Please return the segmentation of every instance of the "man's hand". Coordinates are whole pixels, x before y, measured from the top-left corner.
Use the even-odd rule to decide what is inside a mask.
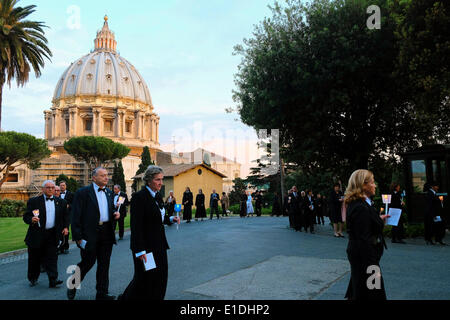
[[[32,223],[35,224],[39,222],[41,220],[37,217],[33,217],[32,219]]]
[[[173,221],[179,224],[180,224],[180,218],[175,216],[173,217]]]
[[[119,212],[115,212],[114,214],[115,218],[115,220],[118,220],[120,217],[120,213]]]
[[[64,228],[62,232],[63,235],[66,236],[67,236],[69,232],[68,229],[69,228]]]
[[[78,240],[76,243],[80,246],[81,246],[82,240]]]
[[[147,262],[146,255],[147,254],[142,254],[144,255],[139,256],[139,258],[142,262],[143,261]]]

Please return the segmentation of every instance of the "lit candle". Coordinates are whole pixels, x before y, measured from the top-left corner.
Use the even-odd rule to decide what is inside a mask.
[[[39,209],[36,209],[32,211],[32,212],[34,216],[35,217],[39,217]],[[40,228],[40,223],[38,220],[38,225]]]

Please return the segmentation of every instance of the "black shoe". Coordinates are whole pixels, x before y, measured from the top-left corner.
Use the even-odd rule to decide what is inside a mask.
[[[38,281],[36,280],[30,280],[30,287],[33,287],[37,285]]]
[[[111,295],[105,294],[97,294],[96,296],[96,300],[115,300],[116,298],[116,297]]]
[[[123,294],[119,294],[117,298],[117,300],[122,300]]]
[[[123,240],[123,237],[119,237],[119,240]]]
[[[56,288],[57,286],[62,284],[64,282],[61,280],[52,280],[54,281],[50,281],[49,284],[49,288]]]
[[[67,296],[69,300],[73,300],[75,298],[76,292],[77,289],[73,288],[74,289],[68,289],[67,292]]]

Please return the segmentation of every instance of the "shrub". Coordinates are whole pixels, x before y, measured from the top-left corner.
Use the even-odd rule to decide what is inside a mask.
[[[24,201],[5,199],[4,200],[0,200],[0,217],[22,217],[24,214],[26,210],[26,204]]]

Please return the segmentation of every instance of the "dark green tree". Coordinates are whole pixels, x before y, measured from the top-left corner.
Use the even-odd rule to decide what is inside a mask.
[[[26,20],[29,15],[33,13],[36,6],[32,5],[24,7],[17,6],[18,0],[0,0],[0,129],[1,131],[2,99],[3,87],[6,82],[11,87],[11,80],[15,79],[18,86],[22,86],[28,82],[31,69],[33,69],[36,77],[41,76],[41,70],[44,66],[44,58],[50,59],[52,55],[50,50],[47,46],[47,41],[43,30],[46,26],[41,22]]]
[[[12,131],[0,132],[0,172],[2,176],[0,180],[0,188],[7,179],[11,171],[15,170],[16,167],[25,164],[31,169],[37,169],[40,165],[41,160],[50,156],[51,152],[48,148],[47,140],[43,139],[38,139],[31,135],[24,133],[20,133]]]
[[[307,176],[313,176],[322,171],[332,170],[333,180],[340,179],[344,182],[353,170],[360,168],[368,168],[375,159],[395,160],[397,155],[420,144],[421,140],[416,134],[418,125],[428,114],[408,99],[408,92],[405,88],[403,75],[398,72],[397,58],[400,52],[400,45],[397,39],[398,19],[389,12],[388,0],[335,0],[316,0],[304,5],[301,1],[286,1],[287,5],[283,7],[276,2],[272,9],[273,15],[256,26],[252,38],[244,40],[244,44],[235,47],[235,53],[242,56],[242,61],[235,76],[236,90],[233,97],[242,121],[256,129],[280,129],[281,155],[287,164],[299,169]],[[365,12],[370,5],[378,5],[381,9],[381,29],[370,30],[365,23],[370,16]],[[444,127],[447,116],[433,118],[438,126]],[[449,115],[450,108],[441,111]]]
[[[79,189],[80,185],[77,180],[64,174],[61,174],[57,177],[56,182],[56,183],[58,186],[61,181],[65,181],[66,183],[67,189],[72,192],[76,192]]]
[[[80,161],[85,161],[88,167],[90,172],[97,167],[102,166],[106,167],[113,161],[126,157],[130,151],[129,148],[108,138],[97,136],[82,136],[72,138],[64,143],[64,149],[75,158]]]
[[[247,185],[245,184],[244,180],[240,178],[237,178],[233,180],[234,186],[229,195],[230,205],[238,204],[241,200],[241,199],[243,192],[247,189]]]
[[[145,146],[141,155],[141,162],[135,175],[137,176],[138,175],[145,172],[149,165],[154,165],[155,163],[151,158],[149,147]],[[132,187],[133,192],[136,192],[137,186],[137,182],[138,181],[134,180]]]
[[[114,185],[118,185],[120,186],[122,191],[125,192],[126,192],[126,185],[123,167],[122,165],[122,161],[119,161],[117,164],[115,161],[114,165],[114,169],[112,179]]]

